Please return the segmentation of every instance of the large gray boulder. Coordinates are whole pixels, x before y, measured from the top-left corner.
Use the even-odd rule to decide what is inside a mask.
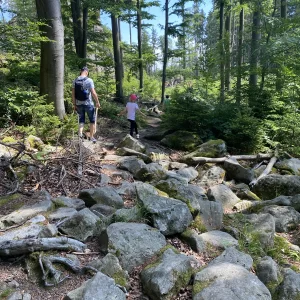
[[[279,272],[277,264],[271,257],[267,256],[265,256],[258,261],[256,269],[256,274],[261,281],[265,284],[270,284],[279,282],[278,281],[278,276]]]
[[[278,232],[288,232],[297,228],[297,227],[300,223],[300,213],[296,211],[293,207],[287,206],[280,206],[273,205],[265,207],[262,211],[264,213],[268,213],[272,215],[274,217],[275,221],[275,231]]]
[[[62,220],[70,217],[77,213],[77,211],[75,208],[65,207],[59,207],[58,209],[54,211],[49,214],[48,219],[49,221],[54,222]]]
[[[0,243],[6,242],[7,241],[18,240],[22,240],[32,238],[30,239],[35,238],[54,237],[58,232],[56,226],[52,224],[43,224],[47,221],[45,217],[41,215],[39,215],[26,222],[23,226],[7,231],[0,235]]]
[[[194,150],[201,142],[200,136],[196,134],[191,132],[185,131],[177,131],[175,132],[164,136],[164,137],[160,142],[161,144],[170,148],[179,150],[190,151]]]
[[[229,157],[224,163],[223,167],[226,171],[226,179],[229,180],[233,179],[239,182],[242,182],[248,184],[253,180],[254,180],[255,176],[254,172],[252,169],[248,169],[241,166],[235,158]]]
[[[198,171],[195,168],[191,167],[186,167],[188,168],[184,168],[177,171],[176,173],[181,176],[185,178],[187,178],[188,182],[190,182],[197,178],[199,174],[198,175]]]
[[[167,236],[183,232],[191,223],[193,219],[192,215],[187,205],[181,201],[171,198],[164,197],[156,195],[152,195],[151,197],[141,199],[141,198],[138,199],[140,204],[142,205],[151,219],[154,227],[158,229],[162,233]]]
[[[211,231],[199,234],[200,241],[201,239],[205,245],[205,248],[208,249],[211,247],[214,247],[220,249],[225,249],[232,246],[237,247],[238,245],[238,241],[229,234],[228,233],[216,230]]]
[[[82,300],[108,300],[106,299],[126,300],[126,295],[120,288],[116,286],[115,281],[111,278],[100,272],[97,272],[95,276],[91,279],[88,281],[82,294]]]
[[[155,186],[160,190],[165,192],[171,197],[182,201],[186,203],[188,206],[192,214],[195,215],[200,211],[200,206],[199,202],[204,194],[204,190],[200,187],[194,185],[188,184],[187,186],[185,185],[179,184],[177,180],[175,179],[166,179],[168,180],[163,180],[158,182]]]
[[[208,266],[210,266],[226,262],[228,263],[240,265],[249,271],[252,267],[253,263],[253,260],[251,256],[238,250],[234,247],[229,247],[220,255],[210,262]]]
[[[246,222],[248,223],[247,228],[248,232],[257,236],[262,246],[268,248],[268,247],[272,247],[274,245],[275,229],[275,220],[271,214],[267,213],[263,214],[255,214],[245,215]]]
[[[191,247],[192,250],[198,253],[202,253],[205,252],[206,248],[206,245],[202,238],[199,237],[199,235],[196,230],[192,229],[188,229],[181,234],[180,234],[179,238],[182,240]]]
[[[200,145],[196,150],[184,156],[182,160],[187,161],[191,160],[191,158],[196,157],[209,157],[213,158],[222,157],[226,154],[227,150],[225,142],[222,140],[212,140]]]
[[[135,174],[135,178],[142,181],[152,181],[156,182],[163,179],[167,177],[166,172],[166,170],[159,164],[155,162],[148,164],[143,167]]]
[[[269,291],[266,287],[255,275],[248,271],[240,265],[225,262],[209,266],[196,274],[193,289],[193,300],[222,300],[226,299],[235,300],[272,300],[271,295]]]
[[[59,229],[70,237],[72,237],[80,241],[84,241],[89,237],[93,235],[96,229],[96,225],[99,220],[100,220],[98,216],[97,216],[93,213],[87,208],[85,208],[72,216],[59,226]]]
[[[14,226],[12,225],[20,224],[33,217],[39,214],[44,213],[50,211],[53,207],[53,202],[51,201],[51,197],[48,192],[43,191],[38,193],[33,196],[36,200],[38,202],[32,205],[26,205],[5,216],[0,218],[0,229],[4,229],[7,227]]]
[[[66,207],[73,208],[77,210],[81,210],[81,209],[85,208],[85,203],[82,199],[65,197],[63,195],[52,200],[55,205],[55,206],[60,207]]]
[[[207,231],[216,230],[220,230],[223,226],[223,207],[221,202],[217,201],[213,201],[203,200],[199,199],[198,201],[200,205],[200,213],[199,213],[201,220]]]
[[[127,271],[123,270],[121,266],[118,258],[114,255],[110,253],[109,253],[103,258],[94,260],[88,263],[88,266],[90,266],[96,269],[106,275],[114,279],[116,283],[127,288],[129,288],[129,276]]]
[[[129,156],[130,157],[125,157],[119,160],[119,168],[130,172],[135,178],[139,171],[146,166],[145,162],[137,157]]]
[[[297,158],[292,158],[288,159],[285,159],[281,161],[278,161],[275,165],[276,168],[280,170],[288,171],[293,175],[300,175],[300,160]]]
[[[213,186],[216,185],[220,184],[224,181],[225,175],[225,170],[222,168],[218,166],[212,166],[206,171],[202,175],[200,180],[198,184],[202,187],[204,188],[208,188]]]
[[[284,269],[284,276],[283,280],[279,286],[278,287],[276,293],[277,299],[284,300],[296,300],[300,299],[300,273],[296,273],[296,272],[290,269],[286,269],[285,271]]]
[[[141,273],[141,279],[144,292],[152,299],[158,299],[156,300],[165,299],[170,299],[178,294],[181,288],[183,288],[188,285],[194,270],[198,264],[195,258],[187,256],[183,254],[178,254],[173,251],[175,250],[168,248],[159,259],[157,263],[147,266]]]
[[[275,175],[271,174],[262,178],[255,184],[253,188],[253,192],[259,196],[260,198],[265,200],[272,199],[279,195],[292,196],[300,193],[300,176],[290,175]]]
[[[127,148],[134,150],[138,152],[144,153],[146,150],[145,146],[138,140],[133,138],[131,135],[127,134],[120,143],[117,147],[117,149],[124,147]]]
[[[124,147],[120,148],[119,147],[116,151],[116,154],[122,156],[135,156],[141,159],[146,163],[151,163],[152,161],[152,159],[147,155],[141,152],[136,151],[132,149]]]
[[[240,199],[234,194],[230,188],[223,184],[219,184],[221,185],[216,185],[210,188],[208,191],[207,196],[208,194],[208,199],[212,201],[220,201],[222,204],[224,212],[227,209],[232,209],[236,203],[240,201]]]
[[[146,262],[156,254],[164,247],[166,246],[166,239],[159,231],[145,224],[139,223],[124,223],[120,222],[109,225],[105,231],[101,233],[99,240],[101,252],[109,252],[116,255],[118,258],[122,267],[129,272],[134,268]]]
[[[81,190],[79,194],[79,198],[83,200],[88,208],[96,204],[103,204],[114,207],[115,208],[120,208],[124,207],[124,202],[122,198],[116,191],[113,187],[107,186],[103,186],[105,187],[94,188]]]

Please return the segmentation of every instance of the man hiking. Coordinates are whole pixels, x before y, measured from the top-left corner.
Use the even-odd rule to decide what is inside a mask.
[[[88,77],[89,71],[87,67],[83,67],[80,72],[80,76],[73,81],[72,88],[72,99],[74,107],[78,114],[79,120],[79,129],[78,133],[80,138],[83,138],[83,130],[85,122],[85,113],[87,113],[90,123],[90,140],[94,143],[97,141],[94,137],[96,122],[96,112],[92,98],[92,96],[96,104],[96,108],[100,108],[100,105],[97,94],[94,87],[94,83],[92,79]]]

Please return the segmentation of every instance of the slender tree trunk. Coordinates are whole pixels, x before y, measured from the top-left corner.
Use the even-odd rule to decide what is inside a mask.
[[[122,61],[121,65],[122,69],[122,78],[124,78],[124,73],[123,58],[123,50],[121,44],[122,40],[121,31],[121,22],[120,17],[118,17],[118,21],[119,37],[120,53],[121,63]]]
[[[230,91],[231,87],[231,82],[230,78],[231,72],[231,3],[228,8],[228,12],[227,14],[225,23],[226,37],[225,43],[226,47],[226,52],[225,73],[225,89],[228,91]]]
[[[73,32],[75,45],[76,53],[79,57],[80,56],[82,44],[82,32],[81,13],[81,4],[80,0],[72,0],[71,2],[71,6],[73,25]],[[37,1],[39,0],[35,0]]]
[[[162,88],[161,103],[163,103],[165,95],[165,91],[166,75],[166,70],[168,58],[168,32],[169,14],[169,0],[165,0],[165,21],[164,40],[164,52],[163,63],[162,82]]]
[[[73,32],[75,45],[76,53],[80,58],[86,58],[87,54],[87,43],[88,11],[88,4],[86,3],[82,5],[80,0],[71,0],[71,8],[73,24]]]
[[[87,57],[87,41],[88,23],[88,6],[86,3],[83,8],[83,22],[82,33],[81,50],[80,57],[85,58]]]
[[[111,14],[112,28],[113,47],[114,55],[115,71],[116,91],[116,97],[117,101],[122,102],[123,100],[123,89],[122,68],[122,64],[120,51],[119,38],[118,20],[114,14]]]
[[[244,9],[242,6],[239,17],[239,22],[238,41],[238,45],[237,64],[237,92],[236,103],[240,105],[241,99],[242,77],[242,71],[243,53],[243,49],[244,29]],[[240,4],[243,5],[243,0],[240,0]]]
[[[277,68],[276,75],[276,91],[281,91],[284,85],[284,83],[282,71],[282,66],[278,66]],[[283,20],[287,19],[287,0],[281,0],[281,11],[280,9],[281,15],[281,19]]]
[[[60,0],[36,0],[37,15],[39,20],[47,24],[41,28],[44,36],[51,40],[50,42],[41,42],[41,51],[40,74],[40,95],[47,95],[47,103],[54,103],[56,113],[62,120],[65,115],[64,96],[64,29],[62,21]]]
[[[182,40],[183,54],[184,52],[183,57],[183,64],[182,66],[185,71],[186,67],[186,63],[187,65],[186,60],[187,62],[186,57],[186,36],[185,19],[185,3],[186,2],[182,1],[182,21],[184,25],[182,29],[183,31],[182,33],[183,37],[182,35]]]
[[[141,93],[143,90],[143,70],[142,51],[142,34],[141,13],[140,0],[137,0],[137,30],[138,44],[138,48],[139,66],[139,82],[140,80],[139,87]]]
[[[224,29],[224,1],[222,0],[220,0],[220,10],[219,14],[220,18],[219,40],[220,44],[220,101],[222,104],[225,100],[225,66],[224,62],[225,58],[224,51]]]
[[[264,87],[265,79],[265,77],[267,73],[267,64],[268,60],[266,56],[266,58],[262,60],[264,61],[263,64],[261,77],[260,90],[261,91],[263,91]],[[267,32],[266,45],[267,46],[268,46],[272,32],[272,28]],[[272,18],[274,18],[276,13],[277,7],[277,0],[274,1],[274,6],[272,14]]]
[[[259,42],[261,37],[260,30],[260,14],[258,6],[256,10],[253,14],[253,21],[252,36],[251,43],[250,64],[250,73],[249,82],[250,88],[256,88],[258,83],[258,72],[259,52]]]
[[[129,21],[129,33],[130,41],[130,45],[132,45],[132,34],[131,21]]]

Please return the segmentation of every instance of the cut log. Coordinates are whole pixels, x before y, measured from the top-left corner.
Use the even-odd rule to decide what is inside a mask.
[[[275,156],[273,156],[270,161],[266,168],[258,178],[250,182],[249,186],[252,187],[263,177],[269,174],[277,160],[277,157]]]
[[[53,250],[68,251],[83,252],[87,246],[81,242],[74,239],[69,238],[65,237],[57,237],[55,238],[38,238],[34,239],[14,240],[2,242],[0,244],[0,256],[13,256],[25,254],[37,251],[44,251]]]
[[[192,161],[196,163],[221,163],[230,158],[233,158],[237,160],[260,160],[269,159],[273,157],[273,154],[259,154],[255,155],[238,155],[228,156],[220,158],[216,158],[200,157],[195,157],[191,158]]]

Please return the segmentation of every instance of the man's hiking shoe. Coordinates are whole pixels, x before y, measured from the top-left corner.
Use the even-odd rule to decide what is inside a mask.
[[[89,139],[91,140],[89,141],[93,141],[91,142],[96,143],[97,140],[93,137]]]
[[[79,139],[84,139],[84,136],[83,135],[79,135]]]
[[[139,134],[136,134],[136,138],[139,139],[140,138]]]

